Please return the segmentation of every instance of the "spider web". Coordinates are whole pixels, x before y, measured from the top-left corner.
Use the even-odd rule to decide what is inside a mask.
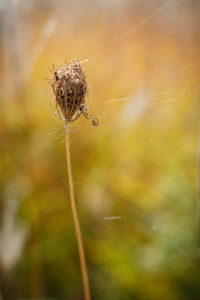
[[[199,90],[200,84],[197,82],[190,83],[189,76],[185,78],[181,86],[177,80],[172,83],[162,78],[163,84],[161,87],[159,81],[160,71],[151,69],[148,72],[144,73],[141,81],[138,85],[134,84],[132,89],[131,86],[127,92],[117,92],[113,91],[109,96],[104,95],[99,97],[98,92],[96,92],[96,81],[89,77],[89,85],[91,81],[92,86],[90,89],[87,101],[91,116],[95,116],[99,119],[101,126],[106,121],[119,118],[125,122],[128,120],[133,123],[146,113],[149,109],[154,110],[161,106],[164,110],[166,106],[170,106],[172,110],[177,102],[191,100],[191,96]],[[172,20],[171,25],[163,26],[162,22],[166,17],[166,11],[170,11],[171,15],[176,8],[177,4],[175,0],[164,1],[159,7],[152,9],[153,5],[150,5],[149,12],[146,12],[144,17],[135,25],[129,28],[125,31],[114,36],[110,39],[96,46],[92,47],[88,46],[89,50],[76,56],[81,61],[85,61],[86,74],[88,69],[92,69],[94,64],[98,61],[102,54],[109,64],[118,60],[123,60],[123,56],[118,58],[121,48],[128,42],[132,41],[135,35],[141,30],[146,30],[151,23],[156,23],[158,27],[161,25],[161,30],[160,34],[162,38],[162,26],[166,29],[163,35],[166,34],[167,30],[171,32],[170,40],[175,41],[180,38],[185,39],[184,27],[184,23],[176,26],[178,15]],[[152,53],[152,45],[160,45],[159,37],[149,36],[145,35],[142,39],[136,42],[131,51],[150,51],[146,58],[150,60]],[[200,50],[188,43],[188,47],[181,50],[188,54],[189,58]],[[126,73],[125,68],[120,70],[124,78],[131,76]],[[107,83],[101,80],[102,90],[104,90]],[[148,83],[153,77],[157,78],[152,85]],[[59,109],[54,107],[52,111],[59,113]],[[115,77],[110,76],[111,79],[115,86]],[[105,76],[101,72],[99,76]],[[179,66],[175,67],[175,72]],[[107,58],[110,57],[110,63]]]
[[[147,72],[144,76],[144,82],[137,88],[130,89],[129,93],[125,95],[121,93],[119,96],[115,94],[113,98],[103,97],[97,100],[95,97],[95,81],[93,84],[91,90],[92,90],[91,95],[89,94],[88,104],[92,113],[98,117],[101,123],[111,118],[111,119],[124,114],[124,120],[125,120],[128,112],[129,119],[139,118],[150,106],[152,110],[159,105],[170,105],[173,110],[174,103],[179,102],[188,98],[194,93],[199,90],[200,85],[197,81],[191,85],[187,77],[185,80],[184,87],[175,82],[170,85],[166,83],[165,87],[157,88],[155,84],[152,88],[147,84],[148,78],[155,76],[156,74]],[[115,36],[102,44],[93,48],[78,57],[82,60],[88,59],[89,61],[87,66],[91,67],[96,60],[103,54],[106,56],[110,49],[115,52],[119,52],[119,46],[116,50],[117,45],[121,45],[126,43],[127,39],[131,39],[139,30],[147,27],[151,22],[156,20],[159,18],[159,23],[164,17],[166,8],[173,11],[175,4],[174,0],[169,0],[148,14],[136,25],[124,32]],[[148,39],[139,41],[132,50],[135,51],[146,48],[151,51],[150,46],[155,43],[159,43],[152,36]],[[182,50],[191,55],[200,49],[192,49],[192,44],[191,47]],[[171,32],[176,31],[176,20],[170,27]],[[126,71],[122,69],[120,72],[124,72],[124,76],[126,76]],[[173,39],[177,40],[177,34]],[[101,111],[99,111],[100,104],[101,102]],[[179,25],[179,31],[182,26]],[[188,80],[189,84],[186,84]]]

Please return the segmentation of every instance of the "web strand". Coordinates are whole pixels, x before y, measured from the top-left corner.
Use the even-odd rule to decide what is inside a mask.
[[[90,50],[80,57],[82,57],[91,56],[96,54],[100,51],[114,44],[116,44],[129,35],[134,33],[151,20],[156,16],[160,14],[173,0],[168,0],[168,1],[164,3],[164,4],[151,14],[141,21],[133,28],[121,34],[106,42],[101,45],[94,48]]]

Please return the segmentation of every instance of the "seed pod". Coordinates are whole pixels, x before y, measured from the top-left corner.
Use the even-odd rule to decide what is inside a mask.
[[[53,65],[53,77],[50,81],[52,87],[55,95],[56,106],[56,110],[59,117],[67,123],[72,122],[76,120],[83,114],[85,118],[90,119],[88,109],[85,103],[85,99],[87,92],[88,88],[84,69],[81,63],[75,60],[64,66],[58,67],[57,69]],[[98,124],[98,119],[95,123],[92,117],[92,124],[96,127]]]
[[[51,83],[55,96],[57,112],[58,112],[60,118],[65,120],[68,123],[73,121],[78,118],[83,107],[85,103],[85,97],[87,93],[87,85],[86,78],[83,66],[78,62],[74,61],[65,66],[62,66],[56,69],[53,66],[53,78],[51,81]]]

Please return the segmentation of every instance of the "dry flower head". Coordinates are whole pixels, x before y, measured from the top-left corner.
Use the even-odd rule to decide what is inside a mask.
[[[53,78],[49,80],[53,89],[55,97],[56,109],[56,113],[60,119],[65,120],[66,124],[73,122],[79,118],[83,114],[86,119],[92,119],[92,123],[95,127],[99,124],[98,119],[94,117],[90,118],[89,116],[88,109],[85,103],[86,96],[88,91],[88,87],[85,72],[82,63],[74,60],[66,65],[57,68],[53,65],[52,74],[53,72]]]

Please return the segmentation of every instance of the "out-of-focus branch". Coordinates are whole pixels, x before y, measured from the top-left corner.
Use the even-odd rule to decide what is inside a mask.
[[[41,33],[38,42],[27,60],[25,64],[24,70],[24,74],[23,75],[25,80],[27,80],[31,74],[40,56],[41,56],[45,49],[45,47],[48,41],[52,35],[56,27],[57,21],[56,17],[55,16],[51,16],[46,22],[41,31]]]

